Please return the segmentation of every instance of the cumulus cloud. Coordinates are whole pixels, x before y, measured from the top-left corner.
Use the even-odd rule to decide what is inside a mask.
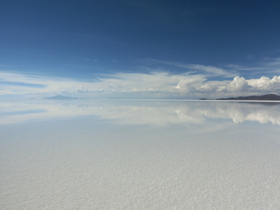
[[[249,84],[248,86],[248,82],[245,78],[238,76],[237,76],[232,79],[234,80],[224,84],[217,84],[213,85],[216,86],[216,91],[219,93],[233,93],[248,92],[250,88]]]
[[[236,76],[236,78],[235,76],[232,82],[230,82],[230,84],[228,86],[229,91],[238,91],[238,92],[242,91],[246,91],[250,88],[248,84],[248,80],[247,82],[243,77]]]
[[[248,84],[253,87],[257,90],[265,91],[270,90],[280,90],[280,76],[275,76],[271,79],[267,77],[262,77],[259,79],[252,79],[248,81]]]

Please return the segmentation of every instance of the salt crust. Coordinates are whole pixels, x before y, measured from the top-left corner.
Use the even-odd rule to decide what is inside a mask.
[[[256,123],[239,124],[219,122],[210,122],[193,126],[187,125],[168,125],[162,126],[140,125],[122,125],[90,118],[85,118],[39,122],[27,122],[22,124],[4,125],[0,127],[1,136],[0,153],[1,166],[0,173],[0,209],[6,210],[15,209],[115,209],[233,209],[279,209],[280,203],[280,178],[279,128],[274,125],[268,126]]]

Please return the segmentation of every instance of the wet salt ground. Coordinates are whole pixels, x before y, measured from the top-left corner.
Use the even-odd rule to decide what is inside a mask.
[[[0,126],[1,137],[0,146],[1,167],[0,171],[1,183],[0,209],[7,209],[278,209],[280,205],[280,154],[279,125],[263,124],[248,121],[238,124],[225,120],[208,120],[201,124],[193,124],[189,123],[160,125],[146,124],[121,124],[110,120],[100,119],[95,116],[85,116],[68,119],[61,119],[4,125]]]

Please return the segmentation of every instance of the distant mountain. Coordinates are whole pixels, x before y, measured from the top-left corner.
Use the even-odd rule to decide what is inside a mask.
[[[61,95],[56,95],[58,96],[49,97],[44,99],[49,99],[62,100],[79,99],[77,98],[68,97]]]
[[[242,96],[238,97],[222,98],[216,99],[219,100],[280,100],[280,96],[275,94],[265,94],[267,95],[255,96],[250,96],[240,97]]]

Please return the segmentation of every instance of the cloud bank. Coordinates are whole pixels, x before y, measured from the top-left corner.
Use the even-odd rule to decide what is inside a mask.
[[[183,74],[170,74],[166,72],[154,72],[149,74],[143,73],[118,73],[110,75],[104,75],[91,81],[83,81],[67,78],[55,78],[31,75],[25,75],[17,73],[0,72],[0,82],[2,87],[0,91],[1,96],[48,96],[58,94],[62,94],[85,97],[114,98],[114,97],[129,98],[197,98],[202,97],[213,98],[229,96],[233,96],[272,93],[280,94],[280,76],[275,76],[271,78],[267,77],[262,77],[255,79],[246,79],[237,75],[230,80],[213,80],[209,81],[206,75],[201,74],[193,75],[187,73]]]

